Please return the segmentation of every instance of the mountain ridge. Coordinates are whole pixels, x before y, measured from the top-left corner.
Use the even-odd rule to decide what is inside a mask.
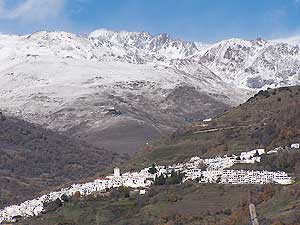
[[[267,90],[258,92],[244,103],[215,118],[191,125],[179,130],[168,137],[145,145],[144,151],[139,152],[128,164],[121,165],[121,171],[136,171],[145,167],[152,168],[151,165],[162,165],[165,170],[171,163],[179,172],[181,167],[179,163],[184,161],[189,163],[189,169],[193,168],[193,163],[201,158],[209,161],[209,158],[215,158],[210,163],[220,166],[218,158],[224,155],[228,158],[240,156],[238,161],[246,159],[248,149],[255,149],[250,152],[258,157],[259,151],[267,153],[261,155],[256,163],[250,163],[246,165],[238,163],[234,166],[225,163],[230,169],[226,172],[238,169],[252,173],[258,169],[262,172],[283,170],[296,177],[294,183],[284,186],[273,184],[256,184],[249,180],[250,184],[221,184],[203,183],[199,180],[187,181],[182,184],[158,183],[152,186],[143,194],[125,188],[113,189],[110,194],[105,195],[96,192],[88,196],[78,195],[52,210],[40,216],[18,221],[16,224],[38,224],[42,222],[50,225],[60,222],[72,224],[89,224],[93,223],[106,224],[191,224],[224,224],[228,225],[237,224],[249,224],[249,203],[255,204],[260,224],[299,224],[299,162],[300,152],[298,147],[292,147],[291,143],[299,143],[300,132],[299,128],[300,102],[300,86],[294,86]],[[208,169],[202,165],[197,165],[200,170]],[[193,157],[195,161],[190,162],[190,157]],[[248,157],[253,160],[253,155]],[[265,176],[261,177],[265,182]],[[243,174],[238,176],[244,178]]]
[[[167,34],[153,36],[145,32],[136,32],[98,30],[85,37],[65,32],[48,32],[44,31],[24,36],[0,35],[0,77],[2,81],[0,85],[0,107],[7,113],[72,136],[95,141],[96,146],[103,142],[105,149],[121,136],[114,136],[111,130],[117,130],[119,125],[128,130],[128,135],[124,135],[124,140],[114,146],[112,150],[132,153],[138,150],[142,144],[196,120],[200,120],[215,116],[227,109],[243,102],[258,90],[273,87],[299,84],[300,70],[300,47],[281,43],[275,44],[259,39],[252,41],[237,39],[225,40],[217,44],[207,45],[173,39]],[[187,110],[182,103],[188,99],[192,99],[195,94],[202,97],[200,102],[194,101],[194,105]],[[167,97],[181,89],[185,91],[184,98],[178,94],[178,101],[168,101]],[[111,114],[112,108],[120,112]],[[132,134],[138,141],[132,142]],[[121,143],[132,143],[125,146]],[[141,132],[136,131],[140,126]]]
[[[18,46],[21,56],[23,51],[23,56],[32,56],[36,57],[48,54],[65,58],[71,58],[91,60],[108,60],[123,61],[131,63],[143,64],[151,62],[160,63],[164,65],[170,65],[170,61],[174,59],[187,59],[194,60],[211,70],[215,74],[231,81],[238,78],[243,78],[242,75],[250,77],[255,74],[266,72],[271,69],[273,73],[277,63],[283,63],[278,60],[293,60],[293,62],[299,62],[299,44],[290,44],[289,39],[265,40],[259,38],[255,40],[246,40],[235,38],[224,40],[214,44],[204,44],[200,45],[196,42],[185,41],[180,39],[173,39],[167,34],[160,34],[155,36],[145,32],[112,31],[105,29],[98,29],[85,36],[64,32],[51,32],[43,31],[34,33],[30,35],[19,36],[1,35],[0,40],[5,44],[10,41],[16,43],[20,42],[25,44],[25,50]],[[234,85],[242,85],[243,88],[258,89],[267,88],[263,86],[257,87],[250,86],[239,82]],[[267,64],[271,61],[274,65],[269,69],[270,65],[260,65],[262,60]],[[281,85],[275,80],[271,84],[276,86]],[[5,46],[2,46],[2,53],[5,53]],[[294,71],[292,70],[290,74],[294,72],[298,73],[298,70]],[[9,55],[3,54],[2,58]],[[31,47],[36,47],[36,49],[31,49]],[[266,59],[267,55],[270,59]]]

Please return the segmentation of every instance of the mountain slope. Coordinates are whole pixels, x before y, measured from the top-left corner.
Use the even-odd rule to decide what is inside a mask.
[[[110,150],[132,154],[138,150],[142,144],[173,131],[192,122],[218,115],[224,111],[243,102],[256,91],[263,88],[299,84],[300,55],[299,47],[279,42],[270,42],[260,39],[250,41],[238,39],[225,40],[219,43],[208,45],[173,39],[166,34],[154,36],[145,32],[110,31],[102,29],[85,36],[62,32],[39,32],[26,36],[0,36],[0,106],[5,112],[70,136],[80,138],[93,144]]]
[[[58,186],[62,184],[92,176],[101,171],[115,162],[120,162],[125,159],[118,154],[109,152],[104,149],[96,148],[79,141],[58,134],[54,132],[18,119],[10,117],[6,117],[1,113],[0,126],[0,187],[1,191],[0,198],[0,207],[14,203],[19,203],[36,196],[41,192]]]
[[[209,47],[205,53],[196,57],[202,63],[217,75],[222,76],[222,78],[240,87],[254,89],[256,90],[269,87],[275,87],[299,84],[299,70],[300,50],[299,45],[291,45],[281,42],[270,42],[260,39],[254,41],[250,41],[238,39],[228,39]]]
[[[136,64],[123,55],[105,56],[105,51],[116,51],[122,53],[121,49],[126,49],[125,54],[131,54],[133,46],[117,44],[111,44],[95,46],[95,39],[89,39],[66,33],[55,33],[39,32],[26,37],[2,37],[1,61],[3,65],[0,70],[1,81],[0,88],[0,106],[8,113],[19,116],[30,122],[37,123],[60,132],[89,141],[93,144],[112,150],[131,153],[137,151],[141,144],[174,130],[178,127],[196,119],[202,119],[217,114],[241,101],[248,93],[240,94],[240,90],[225,83],[208,69],[200,64],[192,60],[173,60],[171,66],[164,63],[149,62],[144,64]],[[193,98],[195,93],[202,96],[202,100],[196,101],[188,110],[180,103],[189,97]],[[182,87],[185,88],[185,99],[181,99],[180,94],[175,102],[167,98]],[[114,39],[125,39],[123,34],[122,38],[118,36]],[[136,37],[137,34],[127,35]],[[147,51],[143,49],[138,51]]]
[[[152,143],[145,145],[144,150],[138,153],[132,160],[127,169],[131,168],[148,166],[155,162],[159,164],[168,164],[176,162],[180,162],[196,155],[202,157],[209,157],[227,154],[229,155],[238,153],[246,150],[259,148],[272,149],[279,146],[288,146],[292,143],[298,143],[300,139],[300,98],[300,86],[295,86],[291,87],[283,87],[276,89],[269,89],[265,91],[261,91],[245,103],[226,112],[222,115],[215,118],[210,122],[193,123],[193,125],[180,129],[168,137]]]
[[[294,225],[299,224],[300,193],[299,172],[299,161],[300,153],[299,149],[285,149],[280,154],[263,155],[257,169],[257,164],[251,164],[253,170],[262,169],[267,165],[272,165],[270,171],[283,170],[298,176],[294,184],[282,186],[273,184],[261,185],[240,185],[199,183],[195,181],[188,181],[179,185],[153,185],[144,196],[133,192],[127,192],[121,188],[113,191],[107,197],[97,193],[93,195],[72,198],[61,207],[38,217],[22,220],[18,224],[38,224],[42,223],[51,225],[56,223],[75,224],[130,224],[134,225],[147,224],[176,224],[201,225],[211,224],[234,225],[246,225],[250,223],[249,202],[255,204],[259,222],[264,225],[274,225],[281,224]],[[274,149],[279,146],[288,146],[292,143],[299,143],[300,137],[300,86],[294,86],[261,91],[246,102],[213,119],[209,122],[197,123],[179,130],[168,138],[152,143],[146,144],[143,152],[138,153],[122,171],[127,171],[151,165],[155,162],[159,165],[166,165],[187,159],[193,156],[199,156],[203,158],[210,156],[230,155],[256,148]],[[245,165],[239,165],[245,170]]]
[[[89,133],[95,131],[101,131],[119,126],[119,120],[129,124],[128,137],[134,134],[134,127],[138,126],[147,127],[152,127],[153,135],[141,137],[140,144],[164,132],[172,130],[179,125],[187,123],[184,119],[193,120],[188,115],[197,114],[204,118],[218,113],[215,109],[214,105],[219,102],[223,109],[230,107],[234,102],[238,102],[238,91],[232,89],[230,93],[232,100],[228,96],[229,86],[220,82],[215,84],[214,80],[207,81],[200,76],[187,74],[169,67],[148,65],[141,66],[118,62],[101,62],[79,61],[70,59],[66,61],[54,58],[34,60],[28,63],[22,63],[14,67],[12,72],[4,74],[1,84],[1,107],[15,115],[19,115],[32,122],[45,125],[49,128],[76,135],[80,133]],[[167,105],[166,100],[167,96],[182,86],[188,86],[212,100],[210,105],[205,105],[200,101],[190,110],[185,113],[184,108],[180,104]],[[183,115],[175,115],[167,111],[169,107],[179,108]],[[116,139],[111,131],[106,134],[112,136],[111,141]],[[112,108],[121,112],[111,115]],[[120,144],[113,150],[122,148]],[[164,108],[158,106],[162,104]],[[203,112],[199,115],[199,110]],[[191,95],[194,93],[186,93]]]

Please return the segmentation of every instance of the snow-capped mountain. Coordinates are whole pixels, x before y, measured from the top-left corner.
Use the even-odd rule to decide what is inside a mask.
[[[237,39],[233,39],[222,41],[209,47],[204,54],[197,56],[201,63],[206,66],[217,75],[221,76],[224,81],[231,83],[239,87],[244,88],[257,90],[266,88],[299,84],[300,73],[299,68],[300,58],[299,45],[292,45],[282,42],[269,42],[259,38],[259,39],[252,41]]]
[[[290,45],[300,45],[300,37],[298,36],[292,36],[290,37],[284,38],[274,39],[269,41],[274,44],[281,43],[286,43]]]
[[[0,35],[0,108],[9,113],[20,116],[30,121],[114,150],[119,149],[129,152],[136,151],[141,144],[172,130],[181,125],[215,115],[234,105],[241,103],[259,89],[270,86],[291,85],[299,83],[300,54],[299,47],[277,42],[270,42],[259,39],[252,41],[236,39],[226,40],[216,44],[208,45],[173,39],[165,34],[154,36],[144,32],[111,31],[102,29],[85,36],[62,32],[38,32],[30,35],[20,36]]]

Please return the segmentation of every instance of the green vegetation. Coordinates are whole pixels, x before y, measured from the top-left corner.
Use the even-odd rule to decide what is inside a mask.
[[[122,186],[118,188],[118,191],[121,195],[122,196],[125,198],[129,198],[130,194],[130,189],[127,187]]]
[[[160,176],[156,176],[154,183],[154,185],[162,185],[169,184],[167,185],[177,184],[181,184],[184,177],[184,174],[176,171],[172,170],[170,176],[162,174]]]
[[[155,178],[154,185],[165,185],[166,184],[167,176],[166,176],[163,174],[159,175],[161,176],[156,176]]]
[[[151,169],[150,167],[148,171],[150,174],[154,174],[157,173],[157,168],[156,170],[155,164],[152,164]]]

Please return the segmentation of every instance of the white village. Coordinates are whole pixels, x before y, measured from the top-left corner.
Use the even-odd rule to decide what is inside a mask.
[[[229,168],[236,164],[248,164],[259,163],[263,154],[275,154],[284,149],[280,147],[267,152],[263,149],[257,149],[247,152],[243,152],[238,156],[235,155],[203,159],[199,157],[192,157],[189,161],[168,166],[161,166],[157,165],[145,168],[138,172],[128,172],[121,174],[120,168],[115,168],[113,174],[84,184],[74,184],[68,188],[64,188],[59,191],[49,193],[35,199],[26,201],[19,205],[15,205],[9,206],[0,211],[0,223],[5,222],[15,222],[15,219],[20,217],[27,218],[39,215],[44,211],[44,204],[60,199],[63,203],[63,196],[71,197],[78,193],[82,196],[87,196],[97,192],[105,193],[111,190],[122,186],[134,189],[142,195],[146,193],[148,188],[152,185],[159,176],[171,177],[171,173],[176,172],[184,175],[181,183],[191,180],[195,180],[200,183],[238,184],[275,184],[286,185],[294,183],[294,178],[290,176],[284,171],[264,171],[242,170],[234,170]],[[292,144],[289,148],[292,150],[300,150],[300,144]],[[154,171],[150,169],[154,167]]]

